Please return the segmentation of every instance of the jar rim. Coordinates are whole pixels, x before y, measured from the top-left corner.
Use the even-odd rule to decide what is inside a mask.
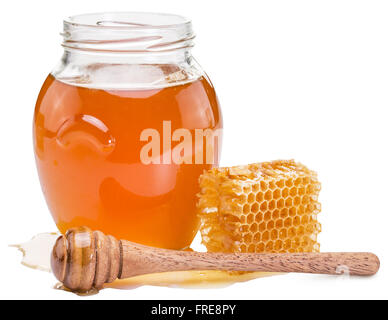
[[[175,14],[154,12],[141,12],[124,11],[120,12],[104,12],[80,14],[70,16],[63,20],[64,24],[73,25],[71,26],[79,27],[120,30],[135,29],[149,29],[172,28],[182,27],[191,24],[191,20],[183,16]]]
[[[180,15],[165,13],[139,12],[104,12],[102,13],[90,13],[71,16],[66,20],[64,20],[63,41],[62,45],[65,49],[72,50],[79,50],[91,52],[128,53],[135,53],[166,52],[192,48],[195,35],[192,29],[192,21]]]

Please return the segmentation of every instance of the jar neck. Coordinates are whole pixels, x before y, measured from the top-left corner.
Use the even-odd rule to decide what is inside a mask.
[[[191,49],[189,48],[174,50],[163,52],[141,53],[126,53],[104,52],[87,51],[69,48],[64,48],[64,52],[62,60],[75,65],[110,64],[174,64],[179,65],[185,63],[189,63],[192,58]]]
[[[65,52],[76,57],[83,57],[113,60],[155,61],[160,59],[169,62],[173,60],[184,60],[189,56],[190,50],[193,46],[194,33],[193,33],[191,21],[183,17],[169,14],[145,13],[136,13],[125,12],[121,13],[86,14],[71,17],[64,21],[63,41],[61,45],[65,48]]]

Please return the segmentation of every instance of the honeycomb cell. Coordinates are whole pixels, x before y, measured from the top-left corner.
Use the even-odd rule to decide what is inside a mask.
[[[255,193],[257,193],[260,189],[260,185],[258,184],[254,184],[252,187],[252,191]]]
[[[294,180],[294,184],[295,186],[299,186],[301,184],[302,180],[303,179],[299,177]]]
[[[285,204],[284,199],[279,199],[277,202],[277,208],[281,209],[282,208],[284,207],[284,202]]]
[[[269,189],[273,190],[276,189],[276,183],[272,180],[270,181],[269,182]]]
[[[272,192],[273,191],[269,190],[264,194],[264,199],[267,200],[272,200]]]
[[[263,220],[263,217],[261,213],[260,214],[256,214],[255,219],[256,222],[259,223]]]
[[[260,244],[259,242],[257,246],[256,244],[256,252],[261,253],[259,252],[264,252],[265,247],[264,243],[260,242]],[[241,251],[244,252],[246,251]]]
[[[285,184],[283,179],[280,179],[274,183],[278,186],[276,187],[278,187],[282,189],[283,187],[284,189]]]
[[[301,200],[299,196],[295,196],[293,200],[293,203],[295,207],[294,206],[295,210],[299,205],[301,202]]]
[[[274,242],[270,241],[266,244],[265,249],[265,251],[270,252],[274,251],[273,250],[273,243]]]
[[[309,241],[308,237],[304,236],[303,235],[302,241],[302,245],[301,243],[302,247],[304,247],[308,246]]]
[[[283,208],[280,212],[280,217],[284,219],[284,218],[288,217],[288,212],[290,211],[286,208]]]
[[[257,223],[252,223],[249,229],[250,232],[254,233],[258,230],[258,226]]]
[[[247,194],[252,190],[251,187],[252,186],[244,186],[243,189],[244,193]]]
[[[263,201],[264,197],[263,193],[259,192],[259,194],[258,192],[256,196],[256,200],[259,204],[260,203]]]
[[[276,220],[277,219],[280,217],[280,211],[278,209],[274,209],[276,210],[273,210],[272,215],[272,219]]]
[[[275,243],[274,249],[276,252],[280,252],[280,250],[281,250],[283,246],[283,242],[281,240],[277,240]]]
[[[247,202],[247,195],[246,194],[242,194],[240,195],[239,196],[239,202],[243,203]]]
[[[286,198],[285,202],[285,206],[288,208],[292,207],[293,203],[293,198],[291,197],[287,197],[289,198]]]
[[[316,173],[310,170],[303,165],[292,160],[259,163],[231,168],[214,168],[200,176],[200,184],[201,190],[199,195],[198,214],[202,222],[200,229],[202,237],[202,241],[210,252],[318,252],[320,247],[317,241],[317,236],[321,230],[321,226],[317,219],[317,215],[321,209],[318,199],[320,184],[317,179]]]
[[[246,243],[251,243],[252,241],[252,234],[250,233],[246,233],[248,234],[245,234],[243,238],[245,244]]]
[[[277,230],[280,230],[283,226],[283,220],[281,219],[279,219],[275,221],[275,226]]]
[[[306,228],[306,232],[308,233],[312,233],[314,231],[314,227],[313,224],[307,224]]]
[[[285,218],[284,225],[287,229],[288,228],[292,226],[292,218],[288,217],[286,220]]]
[[[288,229],[288,237],[290,238],[294,238],[296,235],[296,229],[293,227],[292,227]]]
[[[293,180],[292,179],[288,179],[288,181],[287,179],[285,183],[287,187],[292,187],[293,185]]]
[[[284,228],[280,230],[279,235],[280,239],[285,239],[287,236],[287,230],[288,229]]]
[[[275,191],[274,189],[273,195],[273,199],[277,200],[278,199],[281,197],[281,191],[280,189],[276,189]]]
[[[271,200],[268,204],[268,209],[270,210],[274,210],[276,208],[276,204],[275,200]]]
[[[296,237],[296,238],[293,239],[292,244],[292,248],[295,249],[299,248],[300,246],[300,239]]]
[[[260,232],[257,232],[254,236],[253,240],[255,243],[259,243],[261,239],[261,235]]]
[[[255,200],[255,194],[253,193],[249,193],[248,198],[248,203],[253,203]]]

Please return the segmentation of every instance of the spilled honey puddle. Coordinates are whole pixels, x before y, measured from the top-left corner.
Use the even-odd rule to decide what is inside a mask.
[[[279,273],[257,272],[238,272],[216,271],[180,271],[178,272],[170,272],[145,275],[138,276],[126,279],[120,279],[109,284],[105,284],[103,288],[112,288],[124,290],[134,289],[143,286],[158,286],[174,288],[205,289],[203,288],[223,288],[231,285],[235,283],[244,282],[251,280],[281,274]],[[59,234],[57,233],[42,233],[33,237],[30,241],[12,246],[18,248],[23,254],[22,264],[28,267],[39,270],[51,272],[50,261],[50,257],[51,251]],[[54,289],[70,291],[58,282],[54,287]],[[98,293],[98,290],[93,290],[83,295],[92,295]]]
[[[31,268],[40,270],[42,271],[51,272],[50,259],[51,251],[60,233],[51,232],[53,233],[42,233],[35,236],[29,241],[21,244],[10,245],[11,247],[15,247],[24,254],[21,263],[26,266]]]
[[[91,289],[91,290],[84,292],[76,292],[71,290],[66,287],[60,282],[57,282],[53,287],[53,289],[58,290],[60,290],[75,294],[79,296],[91,296],[99,293],[99,290],[94,288]]]
[[[145,275],[125,279],[117,280],[110,284],[106,284],[103,288],[112,288],[128,290],[129,289],[134,289],[141,286],[161,286],[175,288],[188,288],[192,289],[215,288],[223,288],[238,282],[245,282],[254,279],[266,277],[274,275],[278,275],[278,273],[254,272],[241,273],[239,272],[215,271],[181,271],[177,272],[170,272]]]

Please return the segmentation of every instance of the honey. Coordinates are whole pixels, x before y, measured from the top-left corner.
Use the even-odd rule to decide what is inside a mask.
[[[140,139],[142,131],[148,127],[163,133],[163,126],[166,120],[171,124],[171,131],[182,128],[190,131],[195,138],[195,129],[216,129],[222,127],[222,121],[214,89],[206,77],[176,85],[171,85],[150,89],[105,89],[88,87],[82,83],[65,83],[50,75],[44,84],[37,102],[34,118],[34,143],[37,166],[42,188],[48,205],[59,230],[64,233],[68,228],[85,225],[115,237],[153,246],[174,249],[181,249],[189,246],[199,227],[199,219],[196,214],[196,195],[199,191],[198,178],[201,173],[218,164],[218,159],[213,163],[173,163],[141,163],[140,152],[146,143]],[[161,158],[176,147],[180,141],[172,141],[169,147],[161,150]],[[213,152],[218,156],[219,148],[216,142]],[[192,151],[189,157],[195,159],[194,141]],[[205,154],[206,146],[204,142],[203,149]]]
[[[59,235],[58,233],[53,232],[49,233],[44,233],[38,234],[28,241],[21,244],[9,245],[16,248],[23,253],[23,257],[21,263],[26,266],[30,268],[48,272],[51,272],[50,259],[50,255],[53,247]]]
[[[135,289],[141,286],[158,286],[174,288],[201,289],[205,289],[224,288],[232,285],[236,283],[245,282],[256,279],[278,275],[282,273],[260,272],[231,272],[212,270],[205,270],[203,271],[189,271],[169,272],[143,275],[130,278],[117,280],[112,283],[105,284],[103,288],[112,288],[126,290]]]
[[[203,242],[209,252],[254,252],[263,253],[306,252],[319,252],[318,234],[321,230],[321,226],[317,219],[321,207],[318,198],[320,187],[316,173],[305,166],[292,160],[259,163],[243,166],[224,168],[215,168],[203,174],[200,179],[201,192],[199,196],[198,209],[202,223],[200,228]]]

